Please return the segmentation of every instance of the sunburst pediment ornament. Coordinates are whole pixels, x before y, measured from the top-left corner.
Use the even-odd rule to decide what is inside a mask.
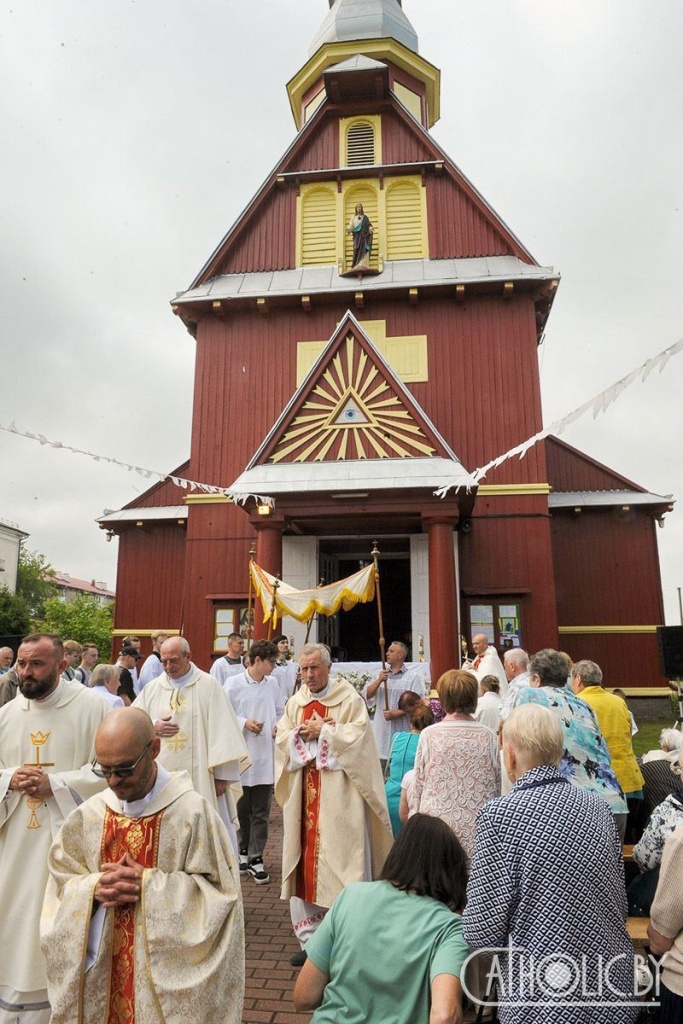
[[[406,388],[393,372],[352,315],[347,315],[262,448],[258,462],[271,464],[378,459],[452,457]]]

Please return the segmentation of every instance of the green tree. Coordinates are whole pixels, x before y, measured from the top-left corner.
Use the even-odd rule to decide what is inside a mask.
[[[31,616],[37,619],[42,619],[44,615],[44,609],[46,601],[57,596],[57,589],[53,581],[55,571],[42,553],[30,551],[22,545],[19,556],[17,575],[16,593],[25,599]]]
[[[29,633],[31,628],[29,608],[25,599],[21,595],[12,593],[4,586],[0,591],[0,633],[4,636],[23,636]]]
[[[95,643],[100,651],[101,660],[108,660],[112,639],[113,617],[113,605],[100,605],[96,599],[83,595],[66,602],[56,598],[49,599],[45,602],[44,619],[42,627],[45,631],[58,634],[64,639],[72,639],[82,643]]]

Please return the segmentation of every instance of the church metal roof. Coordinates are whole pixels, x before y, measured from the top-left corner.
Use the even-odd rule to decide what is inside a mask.
[[[418,53],[418,36],[397,0],[335,0],[326,18],[312,41],[309,51],[310,56],[314,55],[321,46],[332,43],[381,38],[393,38],[413,52]]]
[[[664,505],[672,504],[672,495],[659,495],[655,493],[631,490],[602,490],[598,491],[553,492],[548,496],[549,508],[575,508],[586,507],[601,508]]]
[[[551,268],[525,263],[515,255],[453,259],[384,261],[382,274],[363,277],[361,288],[364,292],[380,291],[388,288],[431,287],[465,284],[525,281],[534,282],[559,281],[559,275]],[[313,295],[317,293],[347,293],[358,289],[358,280],[340,276],[336,265],[292,268],[288,270],[220,275],[195,288],[177,295],[173,302],[182,303],[198,301],[279,296]]]

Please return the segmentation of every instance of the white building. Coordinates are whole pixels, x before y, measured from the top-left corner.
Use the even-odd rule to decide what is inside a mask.
[[[12,593],[16,593],[17,573],[20,550],[22,542],[28,538],[28,534],[19,529],[18,525],[4,520],[0,520],[0,588],[5,587]]]

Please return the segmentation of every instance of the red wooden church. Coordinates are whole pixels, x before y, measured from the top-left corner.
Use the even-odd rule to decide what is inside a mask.
[[[386,640],[404,639],[431,663],[433,679],[460,660],[460,637],[484,631],[499,648],[555,646],[601,663],[610,686],[661,687],[655,631],[663,616],[655,525],[671,505],[562,442],[553,439],[502,465],[478,487],[468,487],[469,473],[532,435],[543,426],[537,351],[560,277],[539,264],[428,134],[439,115],[440,72],[418,53],[417,38],[399,0],[330,0],[330,10],[310,49],[310,59],[287,85],[298,136],[173,309],[197,342],[191,456],[174,474],[232,490],[243,502],[161,483],[99,523],[120,536],[116,631],[147,636],[156,627],[183,632],[203,668],[225,649],[225,636],[244,621],[250,547],[261,566],[301,589],[352,574],[379,543]],[[376,613],[361,606],[316,624],[312,635],[339,648],[347,660],[378,659]],[[353,249],[362,217],[371,248]],[[285,618],[282,629],[302,641],[303,628]],[[434,491],[452,483],[444,499]]]

